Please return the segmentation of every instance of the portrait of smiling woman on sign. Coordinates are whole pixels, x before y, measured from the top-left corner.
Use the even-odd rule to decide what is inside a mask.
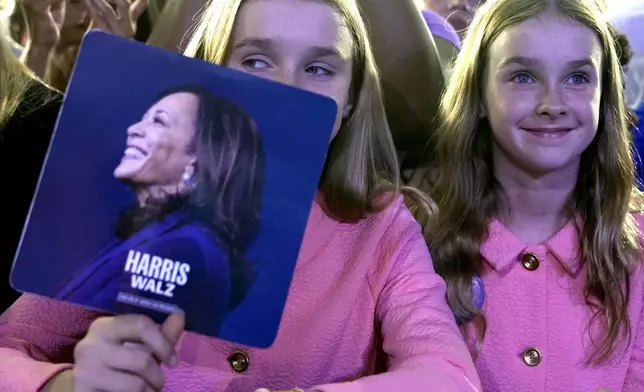
[[[92,308],[120,313],[130,311],[147,314],[160,321],[180,306],[186,314],[188,327],[216,336],[226,313],[240,302],[253,281],[253,271],[243,255],[258,232],[264,175],[264,156],[260,134],[252,118],[236,104],[214,96],[207,90],[197,86],[180,86],[162,92],[138,122],[128,128],[123,156],[113,173],[114,177],[127,185],[136,195],[137,203],[123,210],[115,225],[117,240],[100,251],[93,260],[86,264],[60,289],[55,298],[85,305]]]

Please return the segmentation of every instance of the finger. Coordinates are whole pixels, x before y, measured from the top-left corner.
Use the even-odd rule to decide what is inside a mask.
[[[104,25],[108,28],[110,32],[119,32],[119,19],[116,11],[104,0],[90,0],[90,5],[91,3],[98,14],[100,19]]]
[[[83,369],[79,368],[74,371],[74,381],[75,389],[106,391],[150,392],[155,392],[154,388],[148,385],[144,379],[133,374],[128,373],[108,368],[102,368],[99,375],[92,371],[85,372]]]
[[[131,1],[129,0],[111,0],[112,2],[115,6],[119,21],[120,20],[125,20],[129,19],[130,15],[130,9]]]
[[[103,17],[98,10],[93,4],[92,0],[84,0],[89,16],[92,22],[90,28],[93,29],[98,29],[104,31],[108,30],[109,26],[104,22]]]
[[[119,19],[117,8],[111,4],[116,0],[109,0],[111,1],[103,0],[91,0],[91,2],[101,14],[105,15],[109,15],[115,19]]]
[[[131,20],[136,23],[140,17],[144,12],[147,8],[149,4],[149,0],[135,0],[130,10]]]
[[[126,38],[133,38],[135,34],[131,12],[130,8],[132,0],[111,0],[115,4],[119,17],[119,27],[118,34]]]
[[[185,315],[181,310],[172,314],[166,319],[161,327],[162,332],[166,338],[171,344],[176,345],[181,336],[184,331],[185,327]]]
[[[110,351],[106,356],[104,360],[105,365],[113,369],[137,375],[144,379],[149,386],[156,390],[161,390],[165,382],[165,377],[161,368],[156,360],[146,346],[123,345],[121,346],[110,346]]]
[[[185,322],[185,316],[182,311],[179,311],[170,315],[166,320],[161,327],[161,331],[169,342],[175,347],[184,330]],[[150,354],[151,350],[141,343],[129,342],[124,342],[124,346],[144,351]],[[171,360],[171,362],[177,361],[177,358]]]
[[[123,345],[125,347],[130,347],[144,352],[151,356],[155,356],[154,355],[151,350],[146,345],[142,343],[128,342],[124,342]]]
[[[104,339],[120,345],[124,342],[135,342],[145,344],[152,352],[156,357],[160,361],[170,365],[170,360],[174,355],[174,345],[166,339],[159,326],[151,318],[141,315],[124,315],[113,318],[109,321],[100,323],[96,321],[93,326],[96,331],[95,333]]]

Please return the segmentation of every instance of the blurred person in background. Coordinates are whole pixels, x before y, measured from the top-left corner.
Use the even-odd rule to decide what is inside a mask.
[[[637,184],[640,186],[643,178],[644,170],[644,166],[642,160],[642,152],[644,152],[644,139],[639,126],[640,120],[633,108],[628,106],[628,99],[627,101],[627,111],[628,120],[633,129],[633,140],[634,146],[633,157],[636,167]],[[614,31],[615,41],[621,67],[624,74],[628,71],[628,67],[634,55],[630,42],[627,36],[617,31]]]
[[[62,99],[61,95],[41,82],[20,61],[12,52],[12,44],[4,34],[0,36],[0,180],[3,185],[2,203],[0,203],[0,230],[4,234],[0,246],[0,313],[9,307],[20,295],[9,286],[9,276],[15,253],[18,247],[24,222],[27,216],[40,174],[41,169],[48,147]],[[0,19],[0,25],[4,29],[4,21]]]
[[[615,5],[609,12],[607,16],[613,26],[619,33],[624,35],[628,40],[630,48],[631,58],[627,66],[624,70],[627,89],[627,96],[629,107],[635,110],[642,107],[644,100],[644,1],[640,0],[631,1],[627,6],[619,6]]]
[[[83,0],[67,0],[65,6],[62,24],[59,30],[59,37],[57,41],[50,52],[51,56],[49,58],[47,80],[51,85],[61,91],[65,90],[73,68],[83,36],[87,31],[90,25],[91,20]]]
[[[422,4],[425,11],[429,11],[439,15],[457,32],[462,40],[468,27],[474,15],[476,8],[479,4],[484,2],[484,0],[422,0]]]
[[[27,26],[28,39],[23,57],[23,61],[36,76],[46,81],[49,63],[60,37],[66,4],[66,0],[22,0],[20,4],[22,7]]]
[[[614,30],[613,33],[619,61],[623,74],[624,74],[628,71],[628,67],[634,55],[634,51],[633,51],[628,38],[625,34],[623,34],[618,31]],[[628,108],[629,123],[631,123],[633,127],[637,127],[639,121],[635,115],[634,111],[630,108]],[[628,106],[628,100],[627,103]]]
[[[392,0],[358,0],[357,2],[370,28],[369,32],[383,87],[387,120],[401,161],[401,170],[417,167],[424,159],[425,148],[435,131],[435,121],[445,78],[438,51],[435,37],[429,34],[426,24],[418,11],[417,6],[413,0],[395,0],[396,12],[390,11]]]
[[[461,39],[454,28],[448,23],[444,17],[434,12],[426,10],[421,10],[421,13],[426,24],[433,38],[437,48],[440,60],[446,79],[448,77],[450,65],[453,60],[461,49]]]
[[[149,0],[149,4],[143,13],[138,19],[134,39],[141,42],[147,42],[156,23],[160,16],[163,12],[167,3],[167,0]]]
[[[638,184],[641,189],[644,178],[644,165],[642,161],[644,157],[644,136],[643,132],[644,117],[644,4],[641,0],[627,4],[614,4],[608,15],[609,20],[617,32],[616,42],[621,49],[620,60],[622,64],[626,89],[627,104],[633,117],[629,120],[634,124],[634,157],[636,165]]]
[[[148,0],[21,0],[29,32],[29,40],[22,61],[38,76],[60,91],[65,90],[70,77],[83,36],[88,29],[93,28],[109,33],[127,38],[134,38],[136,31],[136,23],[148,5]]]
[[[615,39],[618,51],[619,60],[625,73],[628,69],[628,65],[635,54],[630,44],[630,41],[626,35],[618,32],[615,32]]]

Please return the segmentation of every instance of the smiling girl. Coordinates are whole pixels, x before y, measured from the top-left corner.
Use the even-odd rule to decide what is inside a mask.
[[[476,353],[475,363],[487,391],[594,391],[602,387],[614,392],[644,391],[644,277],[642,265],[642,198],[634,186],[634,171],[620,67],[612,36],[596,0],[499,0],[487,2],[474,20],[442,102],[435,173],[428,180],[441,213],[427,227],[426,236],[437,270],[448,282],[447,299],[454,313],[462,320],[473,320],[464,327]],[[483,300],[482,309],[475,305]]]

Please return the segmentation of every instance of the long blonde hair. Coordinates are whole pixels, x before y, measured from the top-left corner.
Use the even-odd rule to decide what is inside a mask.
[[[332,215],[340,220],[350,222],[358,220],[388,204],[377,202],[385,190],[399,189],[399,164],[385,113],[379,75],[365,25],[355,0],[302,0],[320,2],[329,5],[338,11],[348,28],[353,39],[353,65],[351,90],[354,106],[349,117],[344,120],[338,133],[330,146],[324,171],[319,186],[324,196],[326,206]],[[204,12],[192,38],[184,54],[218,64],[226,64],[232,34],[238,10],[246,0],[212,1]]]
[[[33,79],[29,70],[22,64],[20,60],[13,51],[6,33],[5,22],[0,19],[0,127],[2,127],[14,113],[24,96]]]
[[[596,0],[496,0],[484,4],[472,23],[442,100],[440,111],[440,124],[436,134],[437,174],[430,192],[438,204],[439,215],[426,226],[426,238],[437,270],[448,283],[447,300],[452,310],[460,318],[473,319],[479,345],[485,333],[485,318],[472,302],[472,278],[483,271],[483,261],[479,253],[480,245],[486,237],[487,224],[496,216],[503,191],[495,178],[492,166],[492,134],[487,120],[479,117],[480,104],[483,98],[483,80],[489,48],[498,35],[507,28],[547,12],[571,18],[587,26],[596,33],[603,47],[602,88],[600,121],[596,137],[583,154],[573,202],[583,226],[579,227],[579,256],[587,261],[588,273],[584,296],[596,319],[604,322],[606,335],[602,342],[594,342],[594,349],[588,358],[589,363],[599,363],[608,359],[622,338],[629,341],[631,328],[627,311],[631,272],[639,262],[638,232],[629,211],[640,207],[632,204],[640,199],[634,186],[634,169],[620,67],[615,47],[608,27],[602,16],[602,4]]]

